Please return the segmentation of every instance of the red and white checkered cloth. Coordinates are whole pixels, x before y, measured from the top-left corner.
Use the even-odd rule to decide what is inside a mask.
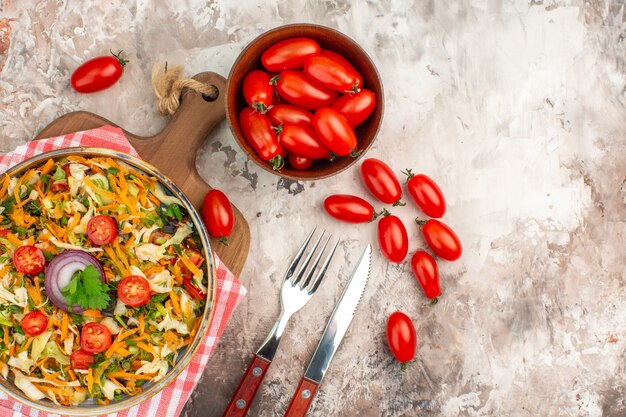
[[[170,385],[150,399],[123,412],[108,415],[108,417],[175,417],[180,414],[185,403],[195,388],[218,341],[230,317],[239,303],[246,294],[246,290],[215,254],[217,278],[217,289],[215,310],[205,338],[189,364]],[[138,156],[121,129],[110,126],[105,126],[100,128],[26,143],[18,147],[12,152],[0,156],[0,173],[4,172],[10,167],[26,159],[38,154],[56,149],[83,146],[107,148]],[[24,405],[0,390],[0,417],[57,417],[60,415],[47,413]]]

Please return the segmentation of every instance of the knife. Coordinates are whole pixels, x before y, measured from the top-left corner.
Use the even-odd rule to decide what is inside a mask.
[[[341,297],[337,303],[324,331],[321,339],[315,351],[303,378],[302,378],[286,412],[284,417],[301,417],[305,416],[312,402],[314,396],[327,370],[329,365],[341,342],[354,316],[357,307],[366,286],[370,271],[371,257],[371,245],[368,244],[361,256],[355,269],[345,288]]]

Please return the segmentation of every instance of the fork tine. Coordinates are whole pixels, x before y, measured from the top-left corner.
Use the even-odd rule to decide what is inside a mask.
[[[321,268],[312,284],[308,294],[311,295],[316,291],[321,283],[322,279],[323,278],[332,258],[333,257],[339,243],[339,239],[334,245],[330,252],[326,258]]]
[[[301,280],[304,275],[306,269],[320,242],[325,233],[324,229],[321,234],[318,238],[315,244],[306,257],[302,263],[301,267],[298,270],[298,272],[291,282],[295,287]]]
[[[299,287],[302,289],[306,288],[309,284],[316,268],[327,246],[330,239],[331,239],[332,235],[328,237],[319,251],[309,271]]]
[[[291,277],[297,268],[297,266],[303,254],[311,239],[317,228],[316,225],[309,234],[302,245],[298,252],[294,257],[285,274],[283,281],[284,282],[291,278]]]

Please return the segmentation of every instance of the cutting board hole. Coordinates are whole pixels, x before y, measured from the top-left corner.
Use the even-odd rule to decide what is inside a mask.
[[[213,95],[202,94],[202,98],[206,101],[208,102],[212,102],[216,100],[219,96],[219,89],[216,89],[216,93]]]

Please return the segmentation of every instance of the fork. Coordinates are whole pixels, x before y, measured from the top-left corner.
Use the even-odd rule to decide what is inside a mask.
[[[283,279],[280,298],[281,308],[280,315],[262,345],[257,351],[240,382],[225,412],[222,417],[241,417],[245,415],[274,357],[282,335],[291,316],[307,303],[318,288],[338,245],[338,240],[330,250],[314,278],[314,273],[330,240],[331,236],[326,239],[314,259],[313,257],[326,231],[321,233],[313,247],[303,259],[306,250],[316,230],[313,228],[289,266]],[[312,258],[314,263],[309,266]]]

